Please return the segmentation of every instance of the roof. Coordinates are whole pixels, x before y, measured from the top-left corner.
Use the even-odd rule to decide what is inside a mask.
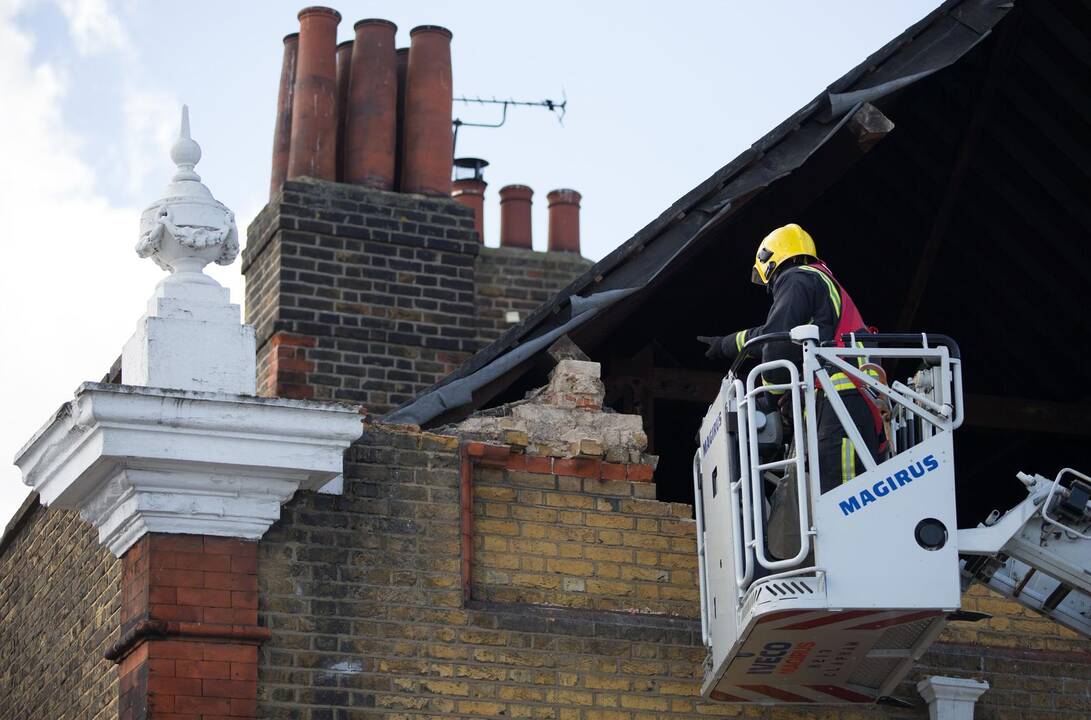
[[[754,199],[805,164],[827,144],[864,103],[875,103],[957,62],[984,39],[1013,6],[1003,0],[950,0],[883,47],[687,194],[526,319],[473,357],[440,383],[386,416],[386,420],[430,425],[461,417],[491,400],[504,387],[513,383],[543,350],[562,335],[586,329],[622,301],[632,305],[651,292],[664,275]]]

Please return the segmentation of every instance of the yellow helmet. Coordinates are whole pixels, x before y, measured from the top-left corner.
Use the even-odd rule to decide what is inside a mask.
[[[752,281],[759,285],[767,285],[776,268],[792,257],[803,256],[818,257],[813,239],[806,231],[797,224],[791,223],[775,229],[764,238],[758,248],[752,273]]]

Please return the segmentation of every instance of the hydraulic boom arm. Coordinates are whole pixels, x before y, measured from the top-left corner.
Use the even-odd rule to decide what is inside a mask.
[[[1018,474],[1028,491],[1028,498],[1001,516],[995,511],[979,528],[958,530],[958,547],[963,559],[961,564],[965,580],[982,582],[994,590],[1086,637],[1091,637],[1091,478],[1070,469],[1063,469],[1052,482],[1039,475]]]

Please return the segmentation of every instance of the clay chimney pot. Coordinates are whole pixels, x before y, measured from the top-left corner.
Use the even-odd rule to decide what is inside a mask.
[[[380,19],[363,19],[354,24],[356,39],[352,57],[352,69],[349,89],[345,155],[344,154],[345,181],[385,190],[394,189],[396,155],[398,80],[397,59],[394,44],[397,27],[394,23]]]
[[[337,140],[336,159],[337,165],[336,176],[339,181],[344,181],[344,162],[346,142],[346,125],[348,102],[351,59],[353,52],[354,40],[350,40],[339,43],[336,47],[337,115]]]
[[[298,51],[299,33],[290,33],[283,38],[284,50],[278,94],[272,157],[272,167],[270,187],[270,201],[279,192],[287,175],[291,142],[291,128],[293,97]]]
[[[300,22],[299,51],[293,97],[291,148],[289,157],[288,178],[307,176],[328,180],[336,180],[337,100],[336,59],[336,32],[341,16],[337,11],[326,7],[314,6],[303,9],[298,16]]]
[[[402,191],[445,196],[450,196],[453,146],[452,109],[451,32],[445,28],[434,26],[418,26],[410,32],[411,42],[407,66],[402,174]]]
[[[523,185],[510,185],[503,187],[499,192],[501,217],[500,222],[501,247],[516,247],[528,249],[532,249],[532,203],[533,191],[530,187]]]
[[[548,239],[548,250],[552,252],[565,252],[580,253],[580,236],[579,219],[581,195],[577,191],[569,189],[556,189],[547,194],[549,218]]]
[[[396,106],[397,110],[395,150],[395,173],[394,188],[399,189],[403,186],[402,179],[404,172],[404,166],[403,149],[405,144],[404,137],[405,103],[409,48],[398,48],[395,53],[396,57],[397,89],[397,95]]]
[[[471,178],[455,179],[451,197],[464,206],[470,208],[474,211],[474,226],[478,236],[479,242],[484,243],[483,217],[484,213],[484,193],[488,184],[483,180]]]

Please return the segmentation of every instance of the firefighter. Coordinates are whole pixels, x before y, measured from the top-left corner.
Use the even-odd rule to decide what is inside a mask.
[[[840,346],[843,333],[867,331],[867,326],[852,300],[818,256],[812,237],[797,224],[788,224],[769,233],[758,247],[751,280],[772,293],[772,304],[764,324],[723,337],[698,336],[698,340],[708,345],[706,357],[732,362],[737,357],[746,341],[764,334],[786,332],[799,325],[812,324],[819,326],[819,342],[836,341]],[[850,440],[823,393],[817,408],[817,423],[820,488],[824,493],[855,477],[862,465]],[[873,457],[880,461],[882,422],[874,400],[869,392],[857,387],[843,372],[830,373],[834,386]],[[788,359],[800,365],[801,346],[790,342],[775,342],[763,346],[762,360]],[[781,368],[763,374],[763,383],[772,384],[787,382],[788,372]]]

